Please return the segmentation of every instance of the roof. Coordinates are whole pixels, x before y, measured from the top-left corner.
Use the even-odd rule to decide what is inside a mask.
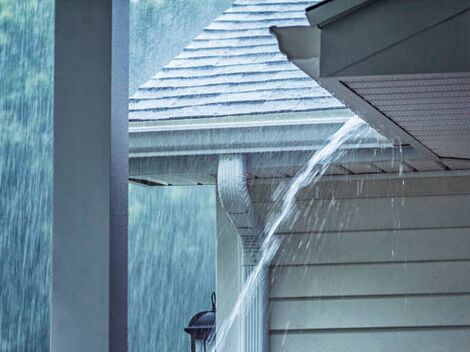
[[[130,101],[130,121],[146,121],[219,117],[316,111],[323,110],[344,109],[343,105],[317,84],[306,74],[290,63],[284,55],[279,52],[276,40],[269,32],[269,27],[274,25],[287,26],[308,25],[305,15],[305,8],[319,2],[300,0],[239,0],[215,20],[178,55],[154,77],[139,88]]]
[[[215,184],[219,155],[243,153],[248,157],[247,171],[249,179],[262,179],[292,177],[318,148],[354,114],[279,52],[276,39],[268,32],[271,26],[308,26],[304,9],[318,2],[301,0],[238,0],[209,26],[153,78],[143,85],[130,99],[130,176],[132,180],[151,185]],[[408,145],[394,145],[369,127],[365,127],[370,133],[358,144],[342,146],[347,152],[327,169],[327,174],[336,176],[426,171],[442,172],[447,166],[439,162],[426,160],[418,151]]]
[[[470,104],[470,43],[467,36],[470,19],[470,1],[417,1],[397,0],[393,1],[363,0],[329,0],[306,10],[310,26],[297,26],[275,27],[273,32],[277,35],[281,50],[300,68],[309,74],[356,113],[390,140],[400,139],[401,143],[410,145],[431,160],[438,160],[454,170],[456,160],[459,168],[465,165],[470,169],[470,115],[468,111]],[[318,50],[306,50],[310,48],[322,48]],[[346,51],[349,55],[337,55]]]

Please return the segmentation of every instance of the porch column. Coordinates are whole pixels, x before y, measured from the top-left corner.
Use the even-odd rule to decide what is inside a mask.
[[[128,85],[128,0],[55,0],[55,76],[54,109],[54,192],[51,322],[51,352],[127,352],[127,227],[128,127],[127,123]]]

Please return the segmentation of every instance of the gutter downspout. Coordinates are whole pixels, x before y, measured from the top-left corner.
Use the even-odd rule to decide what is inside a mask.
[[[217,183],[217,189],[220,201],[228,216],[238,232],[242,245],[242,271],[241,276],[244,283],[257,263],[259,249],[263,234],[263,227],[254,206],[249,193],[247,183],[247,176],[246,157],[241,154],[219,156]],[[242,329],[242,352],[268,352],[269,341],[268,324],[269,285],[268,278],[269,268],[267,265],[263,276],[265,279],[260,284],[253,296],[249,298],[241,313]]]

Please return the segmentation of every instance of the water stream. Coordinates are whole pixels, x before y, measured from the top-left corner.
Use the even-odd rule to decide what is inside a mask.
[[[266,222],[258,262],[256,266],[243,284],[240,292],[228,318],[216,330],[216,340],[210,352],[222,351],[229,333],[238,316],[244,311],[244,307],[251,303],[253,296],[262,282],[267,279],[265,268],[269,266],[281,245],[281,240],[275,235],[280,225],[292,215],[295,209],[295,203],[298,193],[307,186],[315,185],[326,172],[331,163],[339,159],[347,152],[347,148],[340,148],[347,143],[360,143],[360,139],[364,137],[366,133],[370,133],[369,129],[363,129],[367,126],[359,117],[354,117],[349,120],[334,134],[327,140],[326,144],[313,154],[305,165],[293,178],[284,190],[276,193],[274,201],[275,205],[274,209],[281,209],[270,213]]]

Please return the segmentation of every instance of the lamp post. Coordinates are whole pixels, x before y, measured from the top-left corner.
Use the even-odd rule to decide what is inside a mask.
[[[184,329],[186,333],[190,335],[191,352],[207,352],[208,348],[212,345],[215,339],[215,332],[216,310],[216,297],[214,291],[211,296],[212,308],[210,311],[203,311],[195,314],[190,320],[187,328]]]

